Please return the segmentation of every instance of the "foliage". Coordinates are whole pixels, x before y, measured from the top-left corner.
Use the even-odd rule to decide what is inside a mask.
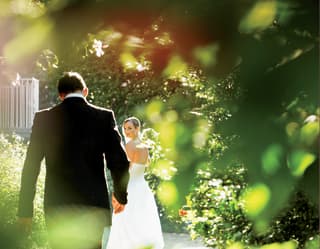
[[[271,225],[271,231],[269,236],[267,240],[264,240],[264,243],[269,242],[280,242],[292,240],[296,241],[298,244],[298,248],[306,248],[305,244],[310,240],[312,240],[318,233],[318,229],[319,215],[317,211],[317,206],[307,198],[305,194],[301,192],[295,192],[290,199],[290,201],[288,204],[273,221]]]
[[[16,210],[15,208],[17,200],[17,196],[16,194],[19,190],[19,175],[21,168],[21,162],[24,155],[24,147],[20,137],[16,136],[9,138],[1,134],[0,139],[0,148],[1,152],[0,156],[1,162],[1,190],[1,200],[6,200],[6,202],[1,202],[1,210],[7,210],[6,216],[11,217],[10,219],[6,220],[9,224],[13,222],[12,218],[16,215]]]
[[[313,186],[317,184],[317,178],[307,172],[317,164],[319,131],[319,112],[316,94],[317,90],[318,72],[316,57],[318,40],[313,19],[316,15],[310,4],[304,5],[297,1],[296,4],[311,16],[302,24],[297,12],[287,13],[294,5],[287,2],[282,5],[274,0],[269,3],[257,2],[246,12],[238,26],[241,35],[239,41],[239,54],[241,60],[236,71],[236,77],[232,77],[230,87],[234,89],[229,102],[222,99],[222,103],[228,114],[220,121],[215,120],[215,131],[224,143],[217,147],[216,143],[212,143],[212,154],[220,156],[214,165],[221,170],[236,160],[243,163],[248,170],[248,194],[243,196],[246,206],[245,211],[247,216],[254,224],[254,229],[259,232],[267,230],[269,222],[284,207],[296,185],[302,186],[301,182],[313,182],[303,186],[303,192],[307,193],[314,203],[318,203],[317,191]],[[273,21],[266,25],[264,14],[273,16]],[[210,107],[204,106],[204,111],[210,112]],[[214,151],[220,148],[225,148],[221,156],[221,151]],[[252,16],[259,22],[252,22]],[[264,199],[260,198],[263,193]]]
[[[304,246],[318,234],[318,219],[317,206],[313,203],[301,192],[296,192],[292,195],[291,200],[281,212],[272,221],[269,228],[262,233],[257,233],[254,228],[254,225],[246,215],[245,207],[241,197],[243,192],[246,191],[247,173],[243,166],[237,166],[229,167],[223,172],[211,168],[201,169],[197,172],[195,187],[187,198],[187,203],[184,207],[185,212],[182,218],[188,224],[188,229],[193,238],[201,237],[208,246],[214,248],[233,248],[236,244],[244,248],[258,247],[265,244],[280,243],[288,241],[294,241],[295,248],[307,248]]]
[[[107,27],[95,33],[90,33],[85,36],[83,40],[70,49],[74,52],[59,58],[53,52],[47,49],[42,52],[37,60],[36,77],[40,79],[41,98],[42,108],[57,102],[56,91],[56,81],[64,71],[77,71],[81,73],[87,83],[90,91],[88,99],[91,103],[113,109],[120,121],[131,112],[149,102],[155,97],[165,101],[173,95],[177,89],[181,89],[181,93],[187,94],[191,86],[199,85],[200,79],[195,67],[185,67],[183,61],[177,56],[169,61],[164,73],[157,71],[157,62],[153,60],[155,55],[162,51],[166,54],[170,53],[173,48],[173,42],[167,32],[161,29],[162,22],[155,21],[148,28],[148,32],[143,33],[139,32],[125,33],[112,27]],[[152,28],[157,24],[157,29]]]
[[[140,2],[123,0],[114,2],[110,1],[35,1],[37,8],[9,8],[9,0],[5,0],[0,15],[2,27],[15,27],[4,33],[2,54],[14,68],[29,71],[41,50],[48,49],[37,65],[42,69],[37,75],[42,82],[43,106],[55,103],[54,82],[64,70],[76,70],[83,74],[91,90],[90,102],[114,109],[120,122],[125,116],[134,114],[159,133],[159,140],[162,147],[161,156],[153,167],[153,172],[163,172],[174,167],[177,171],[169,171],[170,181],[160,181],[156,192],[162,204],[179,208],[189,192],[198,168],[214,164],[210,171],[225,169],[227,165],[244,165],[247,175],[241,199],[246,222],[251,222],[253,233],[259,234],[269,230],[273,218],[278,216],[296,189],[303,192],[309,200],[301,206],[317,206],[318,198],[317,182],[318,174],[313,172],[318,162],[319,118],[318,95],[318,50],[319,46],[318,25],[318,2],[301,0],[241,1],[165,1]],[[289,241],[272,247],[296,248],[295,242]],[[227,212],[232,217],[238,211],[232,202]],[[202,195],[200,204],[211,205],[206,197]],[[234,179],[232,170],[224,173]],[[210,239],[210,234],[202,233],[206,238]],[[83,22],[79,26],[79,15]],[[281,236],[273,235],[282,241]],[[208,215],[214,211],[212,206]],[[280,228],[291,229],[285,225]],[[230,239],[226,233],[224,239]]]
[[[1,171],[0,192],[0,200],[1,198],[0,207],[0,221],[1,219],[0,234],[1,240],[7,247],[5,248],[17,248],[17,243],[25,243],[31,247],[29,248],[46,248],[46,243],[44,229],[43,211],[42,207],[44,179],[43,173],[41,173],[37,187],[37,192],[35,200],[35,208],[33,222],[33,235],[32,233],[33,240],[28,242],[25,241],[21,236],[21,231],[17,230],[16,223],[17,206],[19,189],[20,189],[20,178],[24,159],[26,150],[26,145],[22,138],[16,135],[8,135],[0,134],[0,163]]]
[[[146,171],[145,177],[151,189],[155,195],[160,218],[163,233],[164,232],[186,232],[184,224],[180,218],[177,212],[173,211],[167,206],[163,205],[157,197],[157,189],[163,180],[170,181],[172,176],[177,170],[172,163],[171,167],[163,168],[156,167],[157,162],[166,160],[164,152],[159,140],[159,133],[151,128],[145,128],[142,132],[141,137],[142,141],[148,146],[149,150],[150,158],[150,162],[148,167]]]
[[[228,169],[225,174],[218,173],[217,170],[207,169],[199,169],[196,176],[197,183],[187,198],[187,202],[185,207],[186,215],[182,218],[189,224],[188,229],[191,233],[192,238],[201,237],[207,245],[213,248],[226,248],[230,241],[239,241],[250,245],[253,241],[253,227],[246,217],[243,211],[243,206],[239,200],[241,192],[245,189],[245,171],[243,167],[239,166]]]

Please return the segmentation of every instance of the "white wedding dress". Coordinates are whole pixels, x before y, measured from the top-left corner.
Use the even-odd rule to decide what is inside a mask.
[[[127,190],[128,192],[128,202],[123,212],[117,214],[113,214],[112,220],[112,224],[109,239],[107,243],[106,249],[140,249],[144,248],[163,249],[164,244],[160,221],[157,208],[153,194],[144,177],[145,165],[143,164],[133,163],[129,169],[130,177]]]

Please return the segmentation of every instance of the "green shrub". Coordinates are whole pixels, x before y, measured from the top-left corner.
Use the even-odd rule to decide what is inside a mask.
[[[306,195],[302,192],[296,192],[292,197],[290,202],[286,208],[282,210],[282,211],[277,218],[273,220],[271,227],[271,231],[267,239],[263,239],[270,243],[275,241],[278,242],[293,240],[298,241],[298,248],[304,248],[305,244],[315,236],[318,232],[319,224],[319,215],[317,211],[317,206],[308,199]]]
[[[187,204],[184,208],[186,211],[183,220],[189,224],[188,228],[193,238],[201,237],[208,246],[215,248],[227,248],[235,243],[240,243],[242,248],[256,248],[265,244],[278,243],[292,241],[296,248],[310,248],[319,242],[317,237],[319,216],[317,210],[317,205],[311,202],[309,198],[301,191],[296,191],[288,204],[272,221],[268,230],[261,234],[259,234],[255,231],[253,223],[246,217],[243,204],[240,197],[242,192],[246,189],[246,172],[242,166],[227,168],[224,174],[214,169],[199,170],[197,173],[197,183],[187,199]],[[311,247],[304,247],[307,245]]]
[[[246,243],[251,242],[252,224],[246,218],[241,205],[238,200],[241,192],[245,187],[245,170],[241,167],[237,167],[228,169],[229,173],[220,175],[210,170],[200,170],[197,172],[196,179],[197,184],[187,198],[187,204],[185,208],[187,211],[184,217],[185,222],[189,223],[188,228],[193,238],[202,237],[204,241],[208,246],[218,248],[226,248],[228,241],[240,241]]]
[[[153,128],[147,128],[143,130],[141,137],[145,144],[147,144],[149,148],[150,158],[150,165],[147,169],[145,177],[150,187],[155,195],[155,198],[157,203],[160,219],[163,232],[172,232],[177,233],[182,232],[186,232],[185,225],[179,216],[178,213],[170,209],[162,204],[158,199],[156,195],[157,191],[156,191],[160,183],[164,180],[168,180],[171,178],[167,176],[169,175],[165,175],[153,166],[157,163],[157,161],[165,159],[164,152],[159,140],[159,134]]]
[[[19,241],[22,239],[16,225],[17,215],[17,206],[20,187],[20,179],[27,146],[21,137],[14,135],[8,135],[0,134],[0,212],[0,233],[1,243],[6,249],[13,248],[17,248],[17,243],[25,243],[24,248],[46,248],[45,231],[44,227],[43,210],[43,200],[44,172],[42,171],[38,179],[37,192],[35,200],[35,210],[33,220],[33,227],[32,240],[29,240],[29,243]]]

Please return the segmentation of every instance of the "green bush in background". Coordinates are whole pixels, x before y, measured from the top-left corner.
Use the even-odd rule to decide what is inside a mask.
[[[233,166],[220,173],[217,169],[198,170],[196,178],[197,182],[187,199],[187,203],[184,207],[185,212],[181,219],[188,225],[188,229],[193,238],[201,237],[207,246],[214,248],[259,248],[265,244],[282,243],[289,241],[293,242],[294,246],[289,248],[312,249],[319,245],[319,238],[318,229],[319,215],[317,211],[317,205],[309,200],[304,193],[297,190],[293,192],[289,202],[270,223],[269,229],[261,233],[257,233],[254,228],[254,224],[247,218],[243,201],[241,197],[247,186],[246,173],[244,166]]]
[[[17,206],[20,187],[20,179],[25,155],[27,146],[23,138],[17,135],[8,135],[0,134],[0,204],[0,233],[1,247],[8,249],[12,248],[16,249],[19,245],[23,248],[38,249],[47,248],[46,236],[44,226],[43,207],[44,171],[42,170],[38,180],[36,196],[34,202],[35,204],[33,222],[33,231],[30,238],[23,238],[21,232],[18,228],[16,223],[17,219]]]

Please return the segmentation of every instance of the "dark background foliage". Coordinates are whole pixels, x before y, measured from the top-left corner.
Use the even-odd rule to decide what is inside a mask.
[[[10,0],[4,0],[0,16],[1,84],[7,84],[17,71],[22,75],[32,75],[40,80],[40,108],[48,107],[58,102],[55,85],[62,72],[71,70],[81,72],[90,88],[89,102],[114,109],[119,125],[127,115],[137,115],[143,122],[143,128],[152,128],[159,134],[149,141],[158,141],[153,154],[155,158],[149,179],[164,210],[179,224],[188,225],[193,236],[200,235],[208,245],[223,248],[241,243],[245,245],[288,241],[290,248],[299,247],[316,248],[318,228],[316,222],[318,218],[318,176],[319,107],[318,102],[319,63],[318,0],[268,1],[184,1],[180,0],[166,1],[97,1],[73,0],[45,1],[29,0],[21,1],[21,6],[12,4]],[[176,211],[185,204],[189,213],[181,222]]]

